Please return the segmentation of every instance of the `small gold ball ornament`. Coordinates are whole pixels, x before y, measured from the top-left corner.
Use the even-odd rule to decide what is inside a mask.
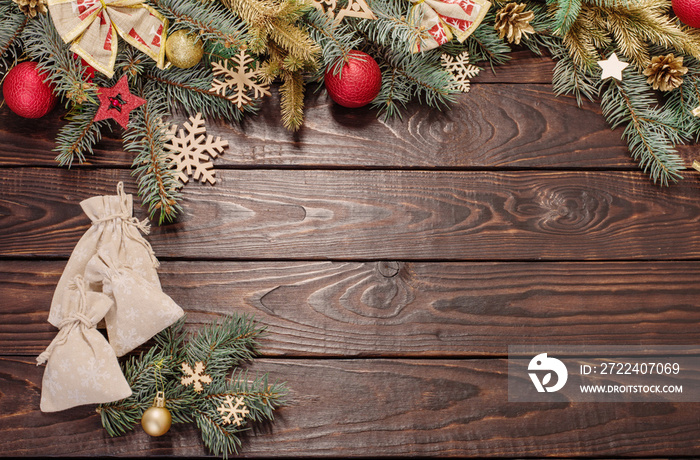
[[[196,35],[185,30],[177,30],[167,37],[165,48],[167,58],[176,67],[183,69],[191,68],[199,63],[202,58],[204,53],[202,41]]]
[[[170,412],[165,406],[165,398],[163,392],[159,391],[154,400],[153,406],[146,410],[142,416],[141,423],[145,432],[151,436],[155,437],[164,435],[169,429],[172,422],[172,418]]]

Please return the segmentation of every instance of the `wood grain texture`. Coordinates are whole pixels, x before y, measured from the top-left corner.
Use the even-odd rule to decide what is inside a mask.
[[[507,403],[507,365],[504,360],[291,360],[260,359],[251,369],[285,380],[291,388],[288,404],[278,411],[275,422],[246,437],[243,446],[243,457],[429,455],[434,456],[612,456],[693,455],[700,446],[700,405],[696,403],[614,403],[604,404],[572,403]],[[24,359],[2,358],[0,378],[0,448],[4,455],[99,455],[142,456],[163,455],[185,457],[207,455],[194,426],[176,426],[163,438],[150,438],[139,429],[123,437],[110,439],[102,429],[93,405],[44,415],[38,410],[40,381],[43,369]]]
[[[656,187],[640,172],[438,172],[408,171],[298,171],[248,170],[218,172],[219,183],[215,186],[193,185],[185,189],[184,213],[177,224],[155,228],[149,237],[159,258],[392,260],[531,260],[690,259],[700,257],[700,237],[696,232],[700,218],[699,190],[691,180],[667,190]],[[127,170],[74,171],[24,168],[0,171],[0,255],[20,257],[68,257],[89,224],[77,203],[92,195],[113,194],[117,180],[127,181],[129,191],[134,192],[133,180]]]
[[[195,328],[220,315],[235,312],[253,314],[270,332],[262,341],[264,356],[311,357],[427,357],[506,356],[508,345],[523,344],[570,345],[688,345],[700,343],[700,286],[700,262],[508,263],[299,262],[164,262],[159,270],[163,290],[188,312],[188,326]],[[46,322],[51,298],[65,261],[0,261],[0,289],[5,299],[0,306],[0,355],[38,355],[52,341],[56,330]]]
[[[571,97],[555,97],[549,85],[522,85],[477,84],[469,94],[461,95],[457,104],[447,111],[430,110],[415,104],[408,107],[403,118],[386,121],[377,120],[374,111],[368,108],[347,110],[333,104],[324,92],[309,95],[306,102],[306,122],[298,134],[289,133],[282,127],[276,93],[269,99],[258,116],[248,118],[240,125],[229,125],[211,120],[207,123],[209,133],[229,140],[230,147],[215,162],[217,167],[247,167],[256,166],[314,167],[489,168],[600,168],[635,169],[636,165],[630,158],[619,131],[611,131],[594,103],[587,103],[580,109]],[[0,165],[55,166],[54,138],[62,122],[59,110],[46,117],[38,128],[20,120],[5,107],[0,112]],[[119,131],[111,134],[107,131],[94,156],[87,157],[88,165],[129,167],[133,158],[122,149]]]

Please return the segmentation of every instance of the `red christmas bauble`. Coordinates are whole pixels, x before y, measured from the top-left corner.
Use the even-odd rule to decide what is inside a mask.
[[[700,28],[700,0],[672,0],[672,7],[675,14],[684,24],[696,28]]]
[[[352,108],[361,107],[370,103],[379,93],[381,86],[381,71],[376,61],[369,55],[360,51],[354,50],[349,53],[349,61],[343,67],[339,75],[333,75],[333,69],[329,67],[325,73],[325,86],[332,99],[341,106]]]
[[[25,118],[39,118],[47,114],[55,106],[57,99],[52,93],[50,85],[43,82],[43,78],[37,70],[37,63],[26,61],[16,65],[7,74],[3,86],[3,97],[9,108],[16,114]]]

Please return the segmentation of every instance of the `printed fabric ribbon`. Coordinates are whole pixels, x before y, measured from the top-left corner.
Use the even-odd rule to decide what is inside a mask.
[[[114,67],[118,49],[117,34],[124,40],[156,61],[158,67],[163,69],[165,54],[165,38],[168,20],[150,6],[144,4],[142,0],[47,0],[52,19],[58,32],[66,43],[72,43],[71,50],[80,56],[93,67],[110,78],[114,75]]]
[[[488,0],[410,0],[413,5],[409,17],[409,22],[413,24],[420,24],[428,33],[429,37],[415,44],[413,53],[433,49],[455,38],[461,43],[479,26],[491,5]]]

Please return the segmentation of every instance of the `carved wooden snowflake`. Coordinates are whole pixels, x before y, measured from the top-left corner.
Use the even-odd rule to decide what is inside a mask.
[[[172,125],[168,131],[168,141],[163,145],[168,153],[168,159],[172,166],[177,172],[178,179],[184,184],[188,182],[190,175],[203,183],[209,181],[212,185],[216,183],[215,173],[211,159],[217,157],[229,143],[219,137],[214,138],[210,135],[206,135],[206,128],[200,112],[194,117],[190,117],[189,122],[183,123],[184,129],[177,129],[177,125]]]
[[[442,65],[447,71],[451,73],[453,81],[455,81],[461,91],[466,93],[470,91],[470,78],[474,77],[479,73],[480,69],[469,62],[469,53],[466,51],[456,56],[452,56],[444,53],[441,57]]]
[[[370,19],[376,19],[376,17],[365,0],[349,0],[347,6],[339,11],[337,15],[335,11],[337,4],[337,0],[311,0],[311,2],[316,8],[325,13],[332,18],[335,18],[335,23],[338,24],[345,17],[354,17]]]
[[[223,419],[223,423],[226,424],[234,423],[239,427],[242,423],[244,417],[249,414],[249,411],[245,405],[242,397],[237,397],[234,406],[233,402],[234,398],[230,395],[227,395],[223,405],[217,408]]]
[[[203,390],[202,382],[208,384],[212,382],[211,376],[204,374],[205,368],[203,361],[195,363],[194,371],[186,362],[182,362],[182,370],[185,375],[181,379],[181,384],[184,386],[194,385],[193,390],[200,394]]]
[[[216,62],[212,62],[213,72],[214,76],[223,76],[224,80],[213,79],[211,91],[217,94],[224,96],[236,104],[239,108],[251,101],[251,97],[248,94],[250,88],[254,91],[254,98],[259,98],[265,95],[270,95],[269,89],[269,85],[261,81],[262,73],[257,62],[252,70],[249,65],[254,59],[246,53],[242,48],[238,55],[229,60]]]

